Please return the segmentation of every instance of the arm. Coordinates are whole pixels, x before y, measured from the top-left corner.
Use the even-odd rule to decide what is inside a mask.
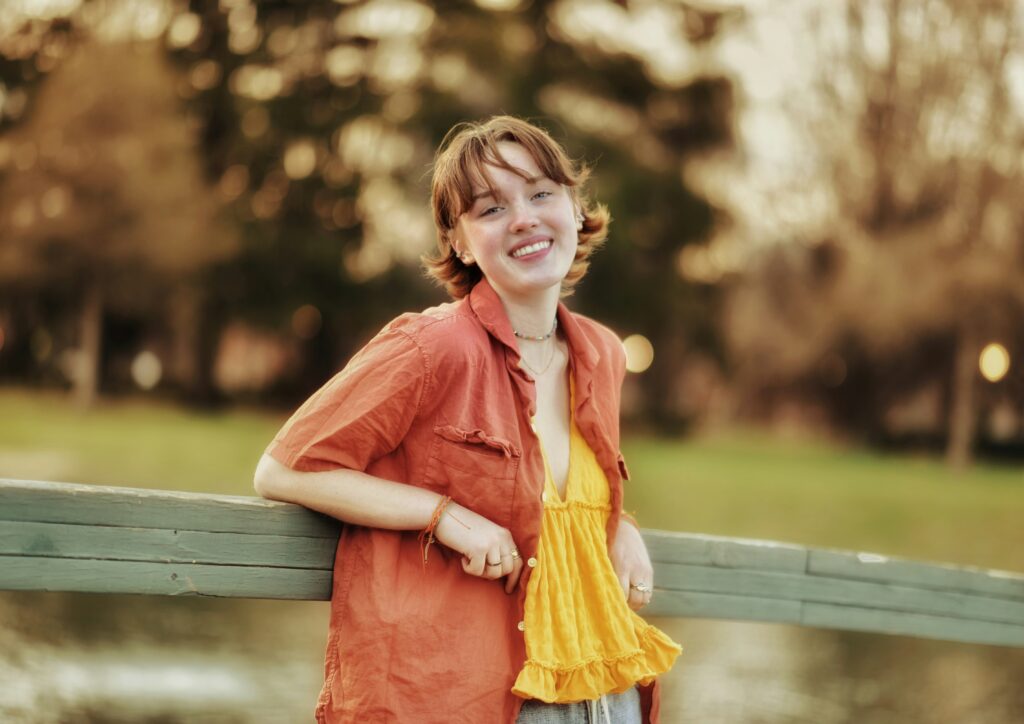
[[[300,472],[291,469],[264,453],[259,462],[254,477],[254,488],[261,497],[301,505],[352,524],[394,530],[422,530],[428,526],[442,497],[437,493],[411,485],[387,480],[349,469],[342,468],[321,472]],[[521,559],[507,556],[516,547],[510,532],[468,509],[452,501],[445,510],[435,530],[435,539],[463,556],[462,567],[468,574],[494,580],[506,576],[505,590],[511,594],[518,583],[523,566]],[[502,560],[502,566],[486,566],[488,560]]]
[[[638,610],[650,603],[654,584],[654,573],[652,564],[637,521],[632,515],[620,510],[617,534],[608,551],[616,574],[631,609]],[[617,411],[623,383],[626,375],[625,354],[620,344],[614,344],[615,375],[618,383],[616,390],[619,394],[615,398]],[[634,587],[639,584],[646,586],[647,590],[641,591]],[[622,469],[623,479],[628,478],[628,471]],[[615,343],[619,339],[613,336]],[[619,455],[620,464],[624,465]]]
[[[626,514],[622,514],[617,534],[609,550],[611,561],[627,600],[632,610],[638,610],[650,602],[653,586],[653,567],[647,550],[639,529],[634,519]],[[646,592],[639,591],[632,586],[643,583],[649,588]]]

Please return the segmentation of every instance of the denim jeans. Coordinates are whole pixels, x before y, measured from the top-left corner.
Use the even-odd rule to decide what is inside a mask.
[[[640,724],[641,720],[639,694],[635,686],[620,694],[610,694],[604,697],[604,704],[599,700],[581,702],[573,704],[549,704],[534,700],[526,700],[517,719],[517,724],[606,724]]]

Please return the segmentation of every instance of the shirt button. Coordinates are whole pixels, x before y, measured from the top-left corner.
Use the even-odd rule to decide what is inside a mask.
[[[525,623],[524,621],[520,621],[517,625],[517,629],[521,632],[525,631]]]
[[[531,568],[535,568],[536,567],[538,562],[536,558],[534,557],[530,557],[527,561],[527,565]]]

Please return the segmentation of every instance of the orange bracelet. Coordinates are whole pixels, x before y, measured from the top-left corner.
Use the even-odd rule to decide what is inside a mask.
[[[438,524],[445,510],[452,500],[451,496],[442,496],[442,497],[435,509],[429,524],[419,535],[419,540],[423,558],[423,565],[425,566],[427,562],[429,549],[435,540],[434,535],[434,531]]]

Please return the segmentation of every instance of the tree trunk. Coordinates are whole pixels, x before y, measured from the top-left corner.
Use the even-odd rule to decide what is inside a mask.
[[[78,406],[82,409],[92,407],[98,395],[102,338],[103,304],[102,288],[98,280],[94,278],[88,282],[84,292],[80,320],[80,341],[79,348],[72,371],[73,395]]]
[[[170,381],[187,396],[193,395],[198,386],[199,374],[199,331],[201,308],[201,298],[199,290],[195,286],[183,282],[175,287],[171,295],[171,304],[169,312],[170,327],[172,332],[172,355],[170,369]]]
[[[213,379],[213,369],[223,321],[223,310],[216,298],[201,290],[197,283],[184,283],[174,291],[171,308],[168,312],[172,334],[171,382],[181,391],[184,400],[194,405],[212,406],[221,401]]]
[[[946,456],[947,463],[955,469],[965,469],[972,461],[977,418],[975,389],[979,349],[976,333],[970,327],[965,326],[960,329],[956,344],[952,383]]]

